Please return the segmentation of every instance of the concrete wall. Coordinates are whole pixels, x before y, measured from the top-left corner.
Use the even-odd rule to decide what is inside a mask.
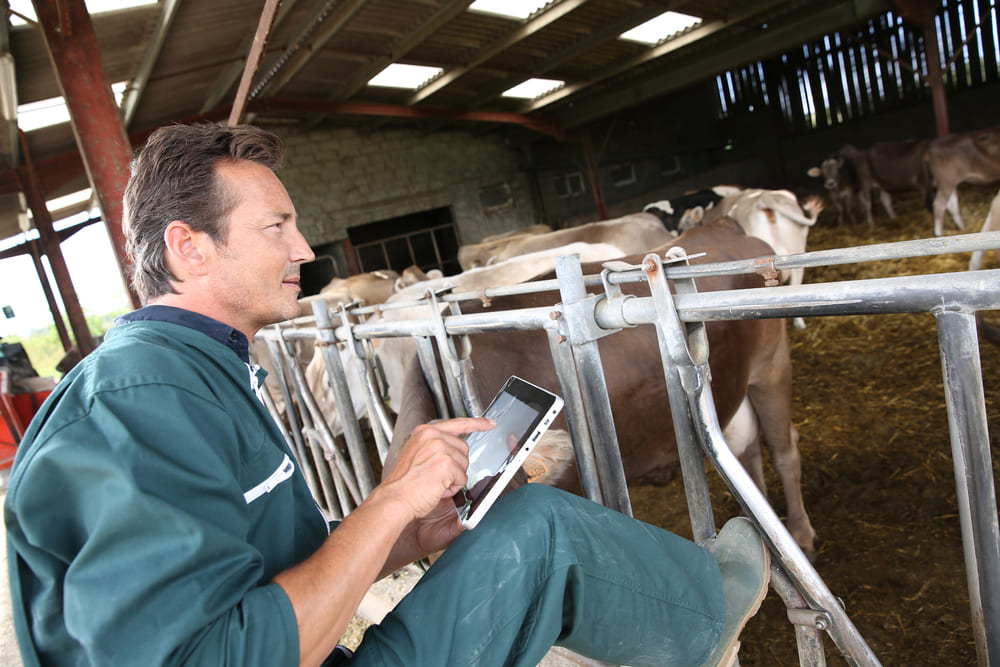
[[[474,242],[486,235],[536,223],[528,176],[520,169],[518,153],[494,136],[477,137],[464,131],[421,132],[417,130],[388,128],[370,132],[351,128],[317,128],[311,131],[277,130],[286,144],[286,163],[280,174],[297,208],[300,228],[312,246],[324,245],[347,237],[347,228],[440,207],[450,207],[462,242]],[[479,190],[505,184],[510,186],[511,202],[505,207],[485,209],[480,203]]]

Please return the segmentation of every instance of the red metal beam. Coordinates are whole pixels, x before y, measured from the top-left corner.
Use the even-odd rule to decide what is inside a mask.
[[[381,104],[301,99],[275,98],[253,100],[249,105],[249,110],[262,112],[283,110],[303,112],[405,118],[420,118],[512,124],[519,125],[561,140],[568,139],[559,122],[517,113],[480,111],[464,111],[445,109]]]
[[[87,174],[100,206],[122,274],[122,280],[136,308],[140,302],[131,290],[125,277],[127,261],[122,223],[122,198],[128,178],[131,149],[102,61],[95,34],[84,0],[62,0],[58,2],[32,0],[61,89],[70,112],[71,122]]]
[[[282,0],[266,0],[237,91],[227,125],[233,126],[238,124],[242,121],[252,85],[272,29],[275,23],[276,16]]]
[[[77,346],[83,357],[96,348],[61,250],[59,237],[54,230],[51,217],[46,205],[44,194],[41,190],[32,166],[23,130],[20,134],[22,151],[27,177],[22,184],[27,203],[33,214],[35,226],[38,231],[44,252],[47,257],[64,305]]]

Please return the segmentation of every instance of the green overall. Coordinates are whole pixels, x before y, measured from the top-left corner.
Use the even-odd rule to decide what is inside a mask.
[[[532,483],[502,498],[477,528],[462,535],[427,572],[417,586],[380,625],[368,629],[350,667],[373,665],[425,666],[508,665],[535,666],[554,643],[600,661],[627,665],[697,665],[704,661],[715,646],[726,616],[718,566],[709,552],[687,540],[565,492]]]

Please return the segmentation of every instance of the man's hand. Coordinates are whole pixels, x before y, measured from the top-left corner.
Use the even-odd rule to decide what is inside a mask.
[[[491,430],[495,425],[495,421],[482,418],[458,418],[417,427],[407,442],[403,446],[389,469],[384,472],[382,486],[406,503],[411,512],[410,520],[426,520],[433,524],[449,517],[443,510],[447,501],[465,485],[468,462],[468,446],[461,436],[470,432]],[[458,517],[452,508],[452,516]]]

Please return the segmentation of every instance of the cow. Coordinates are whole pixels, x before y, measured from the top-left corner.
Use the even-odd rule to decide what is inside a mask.
[[[547,233],[554,231],[551,226],[543,224],[537,224],[487,236],[480,240],[480,243],[490,243],[498,241],[507,240],[514,236],[525,235],[531,235]]]
[[[487,263],[499,262],[517,256],[558,247],[577,242],[610,244],[619,247],[627,254],[638,253],[660,245],[671,239],[674,235],[666,229],[656,216],[648,213],[634,213],[614,219],[589,223],[559,230],[549,233],[516,238],[494,253]]]
[[[331,305],[350,303],[354,301],[360,301],[366,304],[380,303],[388,299],[396,289],[396,282],[401,276],[394,270],[377,270],[372,272],[360,273],[344,278],[334,278],[315,295],[299,299],[300,307],[300,316],[308,316],[312,314],[311,302],[318,299],[324,299]]]
[[[463,271],[486,265],[497,252],[508,244],[517,239],[529,236],[548,233],[554,231],[549,225],[533,225],[486,237],[477,243],[462,245],[458,250],[457,259]]]
[[[976,316],[979,334],[982,338],[995,345],[1000,345],[1000,330],[985,319],[982,312],[977,312]],[[982,227],[980,233],[990,232],[1000,224],[996,221],[1000,218],[1000,191],[991,202],[989,211]],[[969,271],[981,270],[985,256],[985,251],[977,250],[971,253]],[[993,250],[996,259],[1000,261],[1000,250]]]
[[[706,212],[727,196],[737,193],[741,188],[733,186],[720,186],[709,189],[688,192],[679,197],[668,200],[659,200],[648,204],[643,208],[643,212],[651,213],[657,216],[668,230],[677,233],[685,229],[695,226],[699,223]]]
[[[592,262],[621,257],[624,253],[619,248],[606,244],[577,243],[518,257],[486,267],[471,269],[453,276],[435,278],[407,286],[392,295],[385,303],[391,305],[419,301],[427,292],[449,287],[455,292],[483,291],[487,288],[520,283],[552,270],[555,256],[577,253],[583,261]],[[388,395],[387,408],[395,413],[399,410],[406,367],[416,348],[411,337],[388,337],[375,341],[374,349]],[[333,432],[340,433],[343,429],[326,373],[326,364],[318,347],[305,371],[308,386],[319,404]],[[427,316],[427,301],[411,307],[380,309],[370,322],[384,323]],[[360,419],[365,414],[364,389],[352,373],[348,373],[354,416]],[[350,368],[349,352],[345,347],[341,352],[341,360],[345,369]]]
[[[963,231],[966,226],[959,210],[957,188],[962,183],[988,185],[1000,181],[1000,125],[971,132],[943,136],[930,141],[926,154],[926,161],[937,188],[932,204],[935,237],[943,235],[944,214],[947,210],[958,228]]]
[[[801,490],[801,464],[791,420],[792,373],[786,326],[781,319],[706,322],[712,392],[720,425],[727,427],[744,401],[748,401],[782,482],[786,501],[789,531],[804,552],[814,554],[815,534],[805,508]],[[678,454],[654,326],[635,326],[598,339],[626,477],[629,483],[668,483],[678,470]],[[491,396],[512,373],[545,388],[558,392],[559,387],[544,331],[514,331],[497,334],[470,335],[474,383],[479,396]],[[718,262],[772,255],[774,250],[762,240],[746,235],[734,221],[724,219],[691,230],[651,252],[663,253],[674,245],[683,247],[696,263]],[[390,459],[417,426],[435,417],[429,393],[416,360],[411,358],[390,448]],[[763,287],[763,278],[755,274],[703,277],[695,281],[700,292]],[[492,298],[491,309],[498,310],[552,306],[559,298],[551,293],[535,293]],[[578,476],[571,473],[560,486],[579,493]],[[649,292],[643,283],[623,286],[623,290],[640,295]],[[483,305],[474,302],[462,305],[465,313],[481,312]],[[600,264],[584,264],[584,274],[600,272]],[[640,264],[644,254],[622,258],[625,263]],[[563,416],[554,426],[565,429]]]
[[[798,254],[805,252],[808,233],[823,209],[823,201],[818,197],[810,197],[800,206],[797,196],[788,190],[745,189],[728,196],[705,215],[705,224],[721,217],[733,218],[746,233],[766,241],[778,255]],[[792,285],[801,285],[804,277],[804,268],[781,271],[780,282]],[[805,329],[806,323],[800,316],[793,319],[793,326],[797,329]]]
[[[873,228],[872,191],[877,191],[884,210],[890,218],[895,218],[890,193],[916,189],[920,191],[926,206],[930,211],[934,188],[934,182],[925,159],[930,141],[925,139],[910,139],[894,142],[877,142],[861,149],[847,143],[824,160],[819,167],[811,167],[807,173],[814,177],[821,177],[838,213],[838,224],[855,222],[852,202],[856,196],[860,203],[869,227]]]

